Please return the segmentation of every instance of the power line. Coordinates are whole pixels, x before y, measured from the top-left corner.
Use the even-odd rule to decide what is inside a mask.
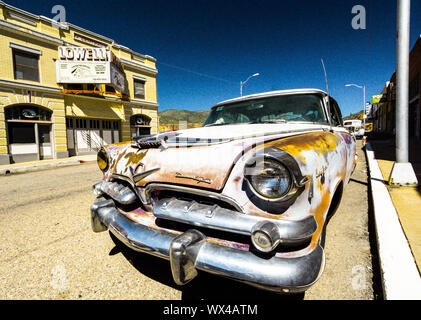
[[[157,61],[158,64],[162,64],[162,65],[180,70],[186,72],[194,74],[200,76],[205,77],[216,80],[226,82],[226,83],[237,84],[236,82],[228,80],[210,75],[198,72],[181,67],[165,63],[161,61]]]

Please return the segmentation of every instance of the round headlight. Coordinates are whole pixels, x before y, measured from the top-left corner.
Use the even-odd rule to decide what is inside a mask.
[[[109,162],[107,154],[105,150],[101,148],[98,153],[97,156],[97,163],[101,171],[105,172],[108,168]]]
[[[289,171],[285,166],[276,160],[268,159],[263,159],[258,161],[257,161],[255,166],[247,168],[247,178],[253,188],[259,195],[269,199],[277,199],[282,197],[288,193],[291,189],[292,181]]]

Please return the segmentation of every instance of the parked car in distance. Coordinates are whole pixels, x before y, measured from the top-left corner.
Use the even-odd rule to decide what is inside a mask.
[[[345,120],[344,123],[344,127],[352,134],[357,138],[360,139],[365,135],[365,130],[363,126],[363,124],[361,120]]]
[[[319,279],[324,269],[325,257],[322,238],[327,218],[335,212],[341,200],[343,189],[348,183],[357,161],[355,138],[344,128],[340,110],[336,101],[323,91],[316,89],[295,89],[269,92],[241,97],[225,101],[213,106],[202,127],[136,138],[132,141],[104,146],[98,153],[98,165],[104,174],[103,180],[92,187],[97,197],[91,208],[91,225],[95,232],[110,230],[119,240],[132,249],[168,260],[176,284],[183,285],[197,276],[198,270],[229,278],[263,289],[281,293],[303,292]]]

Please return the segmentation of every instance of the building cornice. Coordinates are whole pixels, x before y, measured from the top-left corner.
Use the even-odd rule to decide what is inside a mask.
[[[64,44],[64,41],[60,39],[46,34],[32,29],[30,28],[15,24],[2,19],[0,19],[0,29],[3,29],[26,36],[30,38],[35,38],[36,40],[43,41],[59,46]]]
[[[134,56],[143,59],[145,59],[155,62],[158,61],[153,57],[149,55],[144,55],[134,51],[131,49],[125,46],[117,44],[118,43],[113,42],[112,47],[116,48],[117,49],[121,49],[126,51],[130,53]]]
[[[36,15],[26,11],[10,5],[2,1],[0,1],[0,5],[6,8],[6,9],[13,10],[18,13],[22,15],[25,15],[31,18],[35,19],[39,19],[39,16]]]
[[[117,49],[121,49],[127,51],[133,55],[141,58],[156,62],[156,59],[152,56],[140,54],[125,46],[117,44],[114,40],[105,36],[98,34],[94,32],[72,24],[68,22],[59,23],[47,17],[41,15],[37,15],[30,13],[26,11],[10,5],[0,0],[0,5],[8,10],[7,15],[20,21],[25,22],[31,25],[36,26],[36,21],[42,21],[51,24],[56,27],[67,30],[71,27],[72,29],[86,34],[101,40],[102,41],[107,42],[107,44]],[[24,34],[31,33],[43,39],[49,39],[55,42],[59,41],[61,46],[64,43],[69,43],[64,40],[57,38],[35,30],[11,23],[7,21],[0,19],[10,25],[10,27],[16,31],[19,31],[19,28],[23,28],[28,31]]]
[[[68,22],[65,23],[74,30],[85,33],[86,34],[99,39],[108,43],[108,45],[111,45],[114,41],[114,40],[98,34],[92,31],[87,30],[83,28],[72,24]]]
[[[133,104],[142,106],[155,107],[159,108],[159,104],[158,103],[145,101],[132,99],[129,101],[125,101],[124,103],[128,105],[129,104]]]
[[[154,68],[149,67],[144,65],[139,64],[129,60],[122,58],[120,58],[120,60],[122,64],[133,68],[151,73],[155,75],[158,73],[158,70]]]
[[[7,11],[7,16],[8,16],[13,19],[29,24],[35,27],[37,26],[37,22],[31,19],[29,19],[13,12],[9,11]]]
[[[15,88],[30,89],[30,90],[46,92],[57,94],[61,94],[61,89],[52,87],[39,85],[35,84],[26,83],[14,81],[0,79],[0,85],[2,85],[8,87]]]

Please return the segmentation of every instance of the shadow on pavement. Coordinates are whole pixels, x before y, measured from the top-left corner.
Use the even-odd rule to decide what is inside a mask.
[[[361,181],[351,178],[350,181],[361,184],[367,186],[368,184],[369,183]]]
[[[278,294],[263,290],[235,281],[199,271],[198,275],[194,280],[183,286],[179,286],[174,283],[171,272],[169,262],[145,253],[136,252],[127,247],[116,238],[110,231],[109,233],[115,245],[108,255],[114,255],[120,253],[142,274],[152,279],[182,292],[182,300],[192,301],[207,300],[228,300],[232,301],[239,300],[267,301],[294,300],[304,300],[304,294],[284,295]]]

